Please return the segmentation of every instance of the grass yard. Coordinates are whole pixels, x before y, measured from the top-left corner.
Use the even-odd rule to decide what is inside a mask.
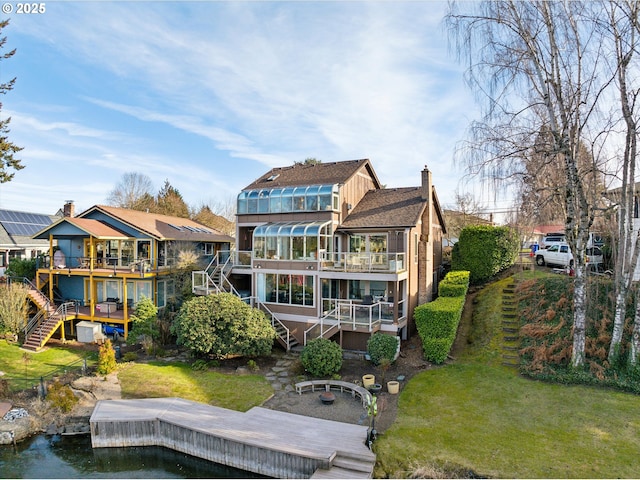
[[[261,404],[273,394],[273,389],[262,375],[247,375],[225,374],[212,371],[194,371],[189,364],[178,362],[152,362],[147,364],[141,363],[124,364],[118,372],[118,378],[121,384],[123,398],[142,398],[177,397],[239,411],[246,411],[253,407]]]
[[[500,281],[477,294],[467,351],[454,363],[427,371],[413,377],[401,394],[396,423],[380,437],[375,445],[378,461],[374,476],[397,478],[418,475],[436,477],[484,476],[506,478],[633,478],[640,469],[640,396],[590,387],[557,385],[528,380],[517,375],[516,370],[503,367],[495,350],[500,344],[495,338],[499,328],[500,296],[504,285]]]
[[[88,366],[94,366],[97,360],[97,353],[63,347],[48,348],[38,353],[33,353],[20,349],[18,345],[8,343],[2,339],[0,343],[0,371],[5,374],[0,378],[8,380],[11,391],[30,388],[38,383],[41,377],[47,378],[53,375],[61,374],[66,370],[77,369],[81,368],[86,358]]]

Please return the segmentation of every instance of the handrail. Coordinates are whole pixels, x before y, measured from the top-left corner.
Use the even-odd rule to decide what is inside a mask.
[[[338,317],[337,323],[333,323],[328,326],[327,330],[323,330],[325,318],[327,320],[330,316],[338,311],[337,307],[331,311],[327,313],[322,317],[308,329],[304,331],[304,341],[303,345],[307,346],[307,340],[310,332],[315,329],[319,327],[320,333],[316,338],[326,338],[325,335],[335,328],[336,330],[340,330],[341,326],[340,321]]]
[[[265,310],[270,315],[271,319],[271,323],[274,328],[276,327],[276,323],[283,328],[286,333],[286,340],[287,350],[289,346],[291,334],[289,328],[281,322],[277,316],[257,297],[252,296],[245,299],[250,300],[252,304],[256,304],[260,308]]]

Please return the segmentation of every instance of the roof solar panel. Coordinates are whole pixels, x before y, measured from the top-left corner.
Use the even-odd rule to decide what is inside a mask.
[[[31,236],[52,223],[52,221],[49,216],[41,214],[36,214],[32,213],[7,210],[0,210],[0,223],[9,235]]]

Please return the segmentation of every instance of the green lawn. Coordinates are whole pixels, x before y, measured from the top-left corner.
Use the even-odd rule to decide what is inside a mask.
[[[79,369],[86,358],[88,367],[95,365],[97,358],[97,353],[64,347],[48,348],[38,353],[34,353],[20,349],[18,345],[9,343],[0,339],[0,371],[5,374],[0,378],[8,380],[11,390],[30,388],[38,383],[41,377],[47,378],[53,375],[59,375],[66,370]]]
[[[273,389],[263,376],[257,375],[246,375],[224,374],[213,371],[194,371],[189,364],[178,362],[153,362],[148,364],[138,363],[125,364],[118,373],[118,378],[121,384],[123,398],[144,398],[177,397],[239,411],[247,411],[252,407],[260,405],[273,394]]]
[[[504,286],[501,282],[478,294],[468,352],[454,363],[422,373],[412,378],[400,395],[398,416],[395,424],[380,437],[374,446],[377,456],[376,477],[408,477],[418,470],[427,475],[448,477],[469,475],[469,470],[480,476],[519,478],[636,478],[640,467],[640,396],[604,389],[548,384],[520,378],[515,371],[501,366],[495,350],[500,344],[494,340],[499,327],[499,303],[496,299]]]

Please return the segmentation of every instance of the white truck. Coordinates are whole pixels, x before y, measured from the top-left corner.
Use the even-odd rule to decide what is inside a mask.
[[[574,259],[569,245],[564,243],[550,245],[546,248],[536,251],[535,256],[536,264],[540,266],[550,265],[573,268],[574,264]],[[586,253],[586,260],[587,266],[596,270],[603,261],[602,251],[597,247],[588,247]]]

